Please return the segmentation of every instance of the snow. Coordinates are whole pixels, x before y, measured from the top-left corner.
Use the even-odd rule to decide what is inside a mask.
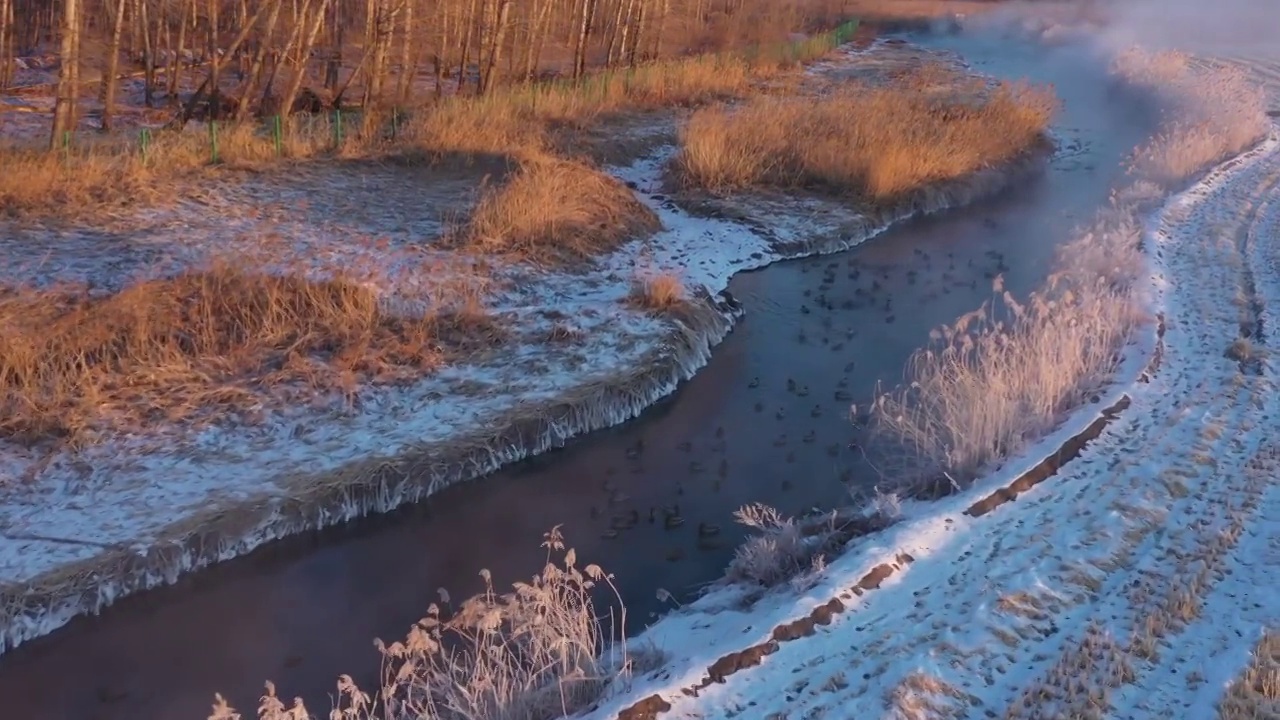
[[[963,514],[968,505],[1012,480],[1095,418],[1092,410],[1080,413],[1050,438],[966,492],[935,503],[906,505],[904,521],[878,535],[858,540],[805,593],[774,592],[744,611],[735,590],[718,591],[666,617],[638,639],[664,650],[671,662],[654,675],[638,678],[585,717],[604,718],[655,692],[673,707],[661,717],[1075,717],[1088,699],[1079,687],[1105,688],[1100,709],[1109,717],[1212,717],[1225,686],[1241,671],[1262,630],[1280,622],[1274,578],[1280,576],[1280,483],[1280,445],[1271,432],[1279,405],[1271,362],[1254,375],[1224,355],[1239,333],[1237,294],[1254,292],[1261,306],[1264,350],[1275,352],[1270,310],[1280,299],[1280,127],[1268,140],[1169,201],[1149,226],[1153,303],[1167,318],[1161,366],[1150,382],[1116,386],[1133,404],[1055,476],[980,518]],[[781,643],[759,663],[697,690],[715,660],[769,640],[775,627],[805,616],[834,597],[847,608],[809,637]],[[876,591],[850,592],[867,572],[883,562],[898,568]],[[1133,378],[1145,348],[1134,347],[1122,377]],[[1174,603],[1184,591],[1196,609],[1182,620]],[[1092,662],[1080,662],[1082,647],[1095,654]],[[1145,652],[1143,638],[1162,638]]]
[[[255,421],[218,423],[198,428],[164,426],[74,450],[36,451],[0,442],[0,651],[52,631],[79,614],[95,612],[125,594],[166,582],[205,564],[242,554],[275,537],[396,507],[587,432],[630,419],[701,367],[733,322],[733,308],[722,303],[700,327],[679,327],[676,321],[636,310],[624,302],[637,276],[679,268],[685,287],[713,298],[735,273],[813,250],[800,246],[779,250],[775,240],[733,222],[690,217],[659,196],[661,166],[674,148],[665,147],[630,167],[613,168],[662,219],[665,231],[622,248],[585,275],[504,265],[483,277],[451,252],[431,247],[447,216],[465,203],[474,184],[405,177],[403,168],[355,163],[335,168],[304,169],[287,179],[240,178],[169,208],[122,216],[97,227],[9,225],[0,281],[41,284],[76,283],[108,293],[137,278],[169,273],[228,257],[271,273],[297,269],[323,276],[336,267],[359,273],[396,309],[431,305],[459,284],[473,283],[489,296],[491,311],[519,333],[500,352],[455,365],[409,386],[364,386],[349,406],[318,397],[317,402],[255,408]],[[514,418],[540,417],[549,424],[542,436],[499,445]],[[823,252],[847,248],[884,230],[863,221],[859,233],[822,246]],[[342,472],[363,487],[380,478],[360,499],[328,486]],[[545,341],[558,322],[579,332],[582,342],[557,344]],[[439,460],[461,447],[487,447],[462,467]],[[876,45],[865,53],[904,54],[905,50]],[[233,532],[211,530],[231,518],[239,525]],[[296,509],[308,497],[324,506]],[[401,212],[369,212],[390,205]]]

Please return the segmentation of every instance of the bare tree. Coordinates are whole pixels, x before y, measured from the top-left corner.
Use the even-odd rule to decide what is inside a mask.
[[[286,115],[290,113],[305,79],[307,63],[317,39],[331,0],[321,0],[310,19],[310,24],[300,46],[295,54],[297,58],[292,77],[287,89],[281,100],[281,113]],[[303,21],[299,20],[300,26]]]
[[[108,46],[106,67],[102,85],[101,101],[102,105],[101,122],[101,131],[106,132],[110,131],[112,118],[117,94],[118,82],[120,48],[127,0],[116,0],[115,15],[112,30],[111,40]]]
[[[271,10],[268,16],[263,37],[256,45],[246,85],[241,94],[235,117],[236,121],[242,121],[247,118],[251,108],[253,96],[262,78],[265,58],[279,18],[282,0],[275,0],[271,5]]]
[[[13,0],[0,0],[0,92],[4,91],[12,84],[15,72],[16,48],[14,42],[14,13]]]
[[[585,74],[586,60],[591,34],[592,27],[597,7],[597,0],[582,0],[580,20],[574,51],[574,60],[573,77],[578,80]]]
[[[492,84],[494,74],[500,61],[502,48],[509,20],[511,0],[498,0],[497,14],[490,44],[489,56],[480,78],[479,92],[483,94],[489,91]]]
[[[80,0],[63,0],[63,13],[61,33],[59,78],[49,148],[56,149],[64,143],[68,133],[74,128],[78,92],[79,38],[81,25],[79,12]]]

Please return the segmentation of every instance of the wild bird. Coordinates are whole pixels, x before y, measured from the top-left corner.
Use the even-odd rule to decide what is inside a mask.
[[[707,538],[716,536],[721,533],[721,528],[717,525],[704,522],[700,522],[698,525],[698,536],[702,538]]]
[[[669,529],[674,529],[683,525],[685,521],[679,510],[679,506],[677,505],[669,509],[664,508],[664,528]]]
[[[624,515],[615,515],[611,521],[611,527],[616,530],[623,530],[635,527],[639,522],[640,518],[638,510],[633,509]]]

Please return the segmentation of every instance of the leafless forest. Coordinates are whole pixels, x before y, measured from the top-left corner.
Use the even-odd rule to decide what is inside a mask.
[[[171,108],[177,126],[197,117],[236,119],[333,107],[400,107],[452,92],[486,94],[498,87],[563,78],[577,80],[597,68],[624,68],[678,55],[770,43],[827,26],[848,12],[841,0],[387,0],[0,0],[0,93],[57,93],[51,144],[74,126],[77,112],[101,113],[100,128],[111,130],[113,113],[121,102],[140,102],[151,108]],[[122,98],[122,78],[143,78],[143,98]],[[51,70],[44,82],[20,82],[21,70],[39,67]]]

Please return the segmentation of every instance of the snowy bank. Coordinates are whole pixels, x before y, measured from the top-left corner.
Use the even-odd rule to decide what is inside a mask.
[[[1209,717],[1228,680],[1242,669],[1262,631],[1280,621],[1280,606],[1268,580],[1280,567],[1275,549],[1280,491],[1274,479],[1280,452],[1269,438],[1277,409],[1271,364],[1248,365],[1225,354],[1240,336],[1237,296],[1250,293],[1264,328],[1280,283],[1275,256],[1277,205],[1267,198],[1280,184],[1280,135],[1275,131],[1262,145],[1220,166],[1155,212],[1144,233],[1150,266],[1146,305],[1166,316],[1165,333],[1142,337],[1129,348],[1117,381],[1095,406],[1076,413],[1057,431],[970,488],[935,502],[906,504],[901,523],[856,542],[799,592],[782,590],[754,598],[741,588],[722,589],[666,616],[636,641],[661,649],[670,660],[658,671],[623,682],[584,718],[657,718],[855,714],[913,717],[911,709],[949,718],[985,712],[1020,717],[1064,716],[1102,705],[1120,715]],[[1019,479],[1092,427],[1097,435],[1050,482],[1019,487]],[[1263,332],[1253,339],[1268,356],[1276,341]],[[1128,403],[1123,415],[1097,411]],[[1000,507],[981,507],[988,498],[1001,498]]]
[[[976,200],[999,191],[1040,167],[1036,156],[907,198],[900,207],[836,227],[808,227],[791,217],[790,233],[763,233],[735,222],[690,217],[659,195],[661,169],[671,147],[629,167],[612,169],[661,217],[666,230],[618,250],[586,275],[504,268],[496,311],[519,331],[500,356],[454,366],[406,388],[364,387],[345,411],[263,407],[252,424],[207,427],[191,431],[158,426],[155,432],[41,456],[12,444],[3,446],[6,500],[0,507],[0,646],[6,650],[140,590],[174,582],[184,573],[245,553],[270,540],[392,509],[592,431],[623,422],[671,392],[707,362],[712,348],[729,332],[740,309],[724,292],[732,275],[787,258],[852,248],[899,220]],[[91,232],[58,236],[58,256],[34,269],[41,282],[91,280],[109,288],[140,267],[188,267],[216,247],[221,252],[253,252],[260,217],[212,216],[206,206],[188,204],[155,216],[140,237],[117,232],[109,241]],[[447,252],[413,247],[412,239],[431,232],[430,223],[380,230],[392,242],[333,244],[334,233],[353,234],[338,218],[318,228],[304,215],[273,219],[276,237],[289,245],[290,258],[311,261],[314,271],[368,261],[392,266],[377,288],[391,299],[417,298],[422,270],[448,264]],[[690,298],[677,312],[659,316],[636,310],[626,302],[639,268],[665,273],[677,267]],[[547,338],[565,329],[575,342],[549,343]]]

